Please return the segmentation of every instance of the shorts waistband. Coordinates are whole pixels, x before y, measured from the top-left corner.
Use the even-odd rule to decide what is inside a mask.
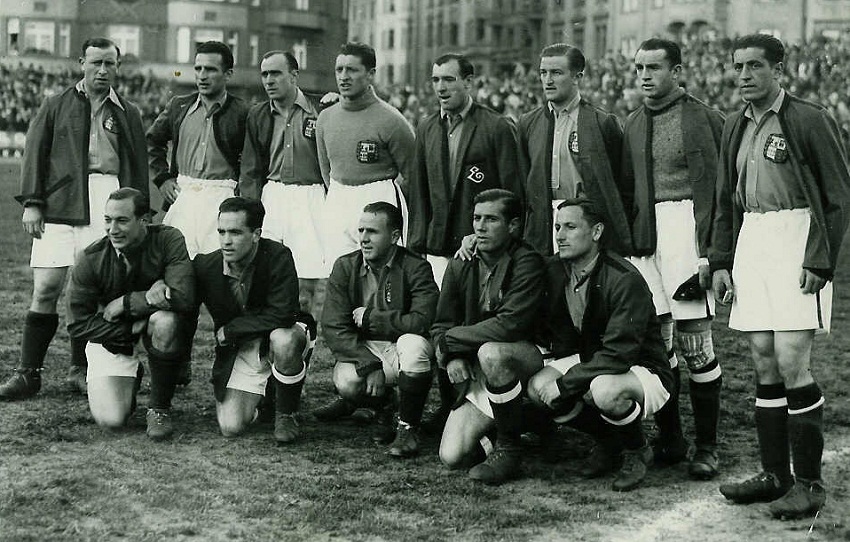
[[[364,186],[387,181],[395,181],[396,177],[391,177],[384,179],[380,179],[357,184],[348,184],[342,183],[332,178],[330,179],[330,183],[349,188],[355,188],[360,186]]]
[[[693,199],[685,199],[683,200],[675,200],[656,202],[655,205],[657,207],[693,207]]]
[[[758,221],[768,220],[767,221],[779,219],[784,217],[801,216],[810,216],[810,208],[796,208],[794,209],[784,209],[760,213],[758,212],[744,212],[743,216],[745,220]]]
[[[205,188],[235,188],[237,185],[237,181],[230,179],[197,179],[182,174],[177,177],[177,184],[182,188],[187,188],[192,190],[199,191]]]

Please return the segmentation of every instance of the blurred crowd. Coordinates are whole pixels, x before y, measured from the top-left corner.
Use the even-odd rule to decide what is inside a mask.
[[[839,40],[816,39],[804,45],[788,45],[783,86],[797,96],[820,103],[828,108],[840,124],[846,141],[850,138],[850,38],[846,35]],[[713,40],[693,40],[683,45],[683,83],[690,93],[726,113],[734,111],[741,105],[731,61],[731,41],[727,39]],[[20,65],[14,69],[0,65],[0,131],[23,132],[43,99],[73,83],[80,77],[79,72],[65,68],[57,69]],[[630,57],[612,53],[599,60],[588,63],[580,88],[583,96],[595,105],[615,113],[623,120],[641,102]],[[526,70],[518,67],[512,73],[495,76],[489,75],[476,77],[474,95],[478,101],[514,119],[543,103],[536,69]],[[140,106],[145,124],[151,122],[176,90],[148,73],[123,71],[119,78],[118,91]],[[427,82],[417,89],[409,85],[377,90],[384,98],[401,111],[412,124],[439,107]]]

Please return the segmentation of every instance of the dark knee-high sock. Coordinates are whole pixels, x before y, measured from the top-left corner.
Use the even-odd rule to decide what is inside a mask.
[[[172,354],[159,351],[151,346],[147,346],[151,376],[151,389],[148,407],[156,409],[169,409],[176,389],[180,368],[181,353]]]
[[[681,375],[678,363],[672,368],[673,376],[673,388],[670,393],[670,397],[661,409],[655,413],[654,418],[659,431],[659,438],[665,443],[677,440],[682,438],[682,431],[679,399],[681,386]],[[675,355],[671,350],[668,355],[672,360]]]
[[[415,427],[421,423],[422,414],[429,394],[432,378],[431,371],[423,373],[414,373],[400,372],[398,379],[399,401],[399,420]]]
[[[489,400],[493,411],[497,432],[497,439],[499,443],[509,446],[519,446],[522,429],[522,384],[516,379],[507,384],[500,386],[486,385]]]
[[[58,327],[58,315],[54,313],[47,314],[28,311],[25,318],[21,346],[21,352],[20,367],[26,369],[42,369],[48,347]]]
[[[276,381],[275,386],[275,396],[276,412],[283,414],[291,414],[299,411],[302,391],[306,376],[306,365],[302,364],[302,368],[296,375],[285,375],[273,369],[273,374]]]
[[[816,382],[803,387],[786,390],[788,405],[788,431],[795,474],[800,479],[808,481],[821,480],[821,462],[824,443],[823,430],[823,410],[824,398]]]
[[[722,377],[718,363],[716,359],[698,371],[691,371],[689,384],[690,388],[690,398],[694,415],[695,443],[698,448],[715,450],[717,443],[717,431],[720,413],[720,396],[722,384]]]
[[[788,420],[788,405],[784,384],[758,384],[756,390],[755,417],[761,461],[764,471],[775,474],[783,484],[791,481],[790,464]]]
[[[631,406],[623,415],[615,416],[603,413],[602,417],[605,421],[612,425],[613,431],[625,450],[636,450],[642,448],[646,443],[642,427],[642,407],[634,401]]]
[[[87,368],[88,365],[85,351],[87,340],[81,339],[71,338],[70,342],[71,344],[71,365],[76,367]]]

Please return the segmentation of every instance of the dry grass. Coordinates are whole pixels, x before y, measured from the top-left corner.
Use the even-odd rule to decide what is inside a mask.
[[[175,399],[177,436],[171,443],[153,444],[144,435],[144,415],[136,414],[125,431],[105,434],[92,423],[84,400],[63,390],[61,384],[68,361],[67,334],[61,329],[49,352],[44,388],[38,398],[20,403],[0,403],[0,540],[518,540],[722,540],[849,539],[850,400],[845,382],[850,381],[850,338],[848,331],[850,256],[846,253],[839,273],[832,335],[817,342],[814,365],[827,394],[827,475],[831,500],[808,536],[809,522],[776,522],[768,519],[764,506],[728,506],[716,490],[717,482],[690,483],[684,466],[652,471],[643,488],[625,495],[609,491],[610,480],[584,481],[576,476],[576,459],[587,452],[587,440],[565,430],[565,462],[554,467],[540,462],[532,448],[523,480],[497,489],[475,485],[461,473],[444,470],[436,456],[437,438],[426,439],[424,455],[408,462],[395,461],[370,442],[367,430],[350,424],[306,425],[306,439],[291,447],[276,447],[271,439],[271,427],[259,425],[242,438],[227,440],[218,435],[209,376],[211,355],[209,321],[203,321],[195,351],[194,382]],[[0,343],[0,378],[6,378],[17,362],[21,321],[30,299],[29,245],[19,225],[20,210],[11,198],[17,184],[15,163],[0,164],[0,184],[8,193],[0,202],[0,256],[5,270],[0,281],[0,326],[5,332]],[[717,347],[725,373],[722,437],[723,479],[733,479],[751,473],[757,464],[751,409],[753,389],[750,367],[743,338],[727,331],[723,314],[715,325]],[[307,410],[330,400],[330,353],[319,346],[303,399]]]

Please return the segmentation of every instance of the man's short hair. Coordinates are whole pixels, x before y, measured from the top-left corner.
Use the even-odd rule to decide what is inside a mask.
[[[133,212],[135,217],[140,218],[149,215],[151,210],[149,200],[147,196],[137,189],[130,187],[123,187],[114,191],[108,196],[108,200],[118,201],[127,200],[131,200],[133,204]]]
[[[338,54],[343,55],[358,56],[367,70],[376,69],[376,54],[374,48],[365,43],[359,42],[347,42],[341,46]]]
[[[508,223],[516,218],[522,219],[523,207],[521,201],[513,192],[505,189],[496,188],[485,190],[476,195],[473,202],[473,206],[482,203],[497,202],[501,203],[503,216]]]
[[[120,49],[116,43],[110,39],[103,37],[93,37],[85,40],[82,45],[81,50],[82,57],[85,57],[87,48],[92,47],[102,49],[113,47],[116,49],[119,60],[121,55]]]
[[[245,212],[246,216],[246,224],[252,231],[262,227],[265,215],[265,209],[261,201],[254,199],[237,196],[226,199],[219,205],[219,214],[227,212]]]
[[[583,216],[590,226],[593,226],[600,223],[604,225],[605,223],[604,217],[597,207],[592,201],[585,197],[580,197],[576,198],[566,199],[557,206],[557,211],[567,207],[577,207],[582,208]]]
[[[474,65],[469,61],[465,55],[458,53],[446,53],[435,59],[433,64],[439,66],[443,65],[453,60],[458,62],[460,77],[463,79],[474,75]]]
[[[741,49],[752,48],[760,48],[764,50],[764,56],[772,66],[784,61],[785,49],[782,41],[768,34],[751,34],[736,38],[733,42],[732,49],[732,55],[734,60],[734,52]]]
[[[403,219],[402,214],[398,207],[387,202],[380,201],[367,204],[363,209],[364,213],[380,214],[385,216],[388,225],[391,231],[396,230],[402,231],[403,225]]]
[[[586,60],[581,50],[574,46],[564,43],[554,43],[543,48],[540,54],[540,58],[549,57],[566,56],[569,68],[574,74],[585,71]]]
[[[291,52],[282,50],[272,50],[265,53],[262,57],[261,61],[276,55],[282,55],[286,58],[289,68],[290,72],[293,71],[299,70],[299,66],[296,58]]]
[[[234,58],[231,49],[224,43],[217,41],[209,41],[199,44],[196,48],[196,54],[220,54],[222,61],[222,67],[223,71],[227,71],[233,68],[234,64]]]
[[[638,47],[638,51],[664,50],[667,59],[670,63],[670,67],[672,68],[678,65],[682,64],[682,59],[681,48],[676,42],[661,38],[651,38],[646,40]]]

